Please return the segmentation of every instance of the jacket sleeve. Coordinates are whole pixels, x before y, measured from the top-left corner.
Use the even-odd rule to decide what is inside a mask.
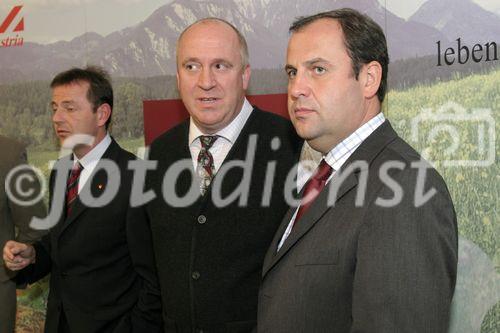
[[[132,332],[162,332],[162,326],[161,299],[152,243],[151,231],[145,208],[141,207],[130,208],[127,218],[127,232],[128,244],[134,267],[141,280],[141,287],[137,304],[133,309],[131,315],[131,320]]]
[[[19,271],[15,278],[16,283],[18,287],[21,286],[34,283],[46,276],[51,272],[52,264],[50,254],[50,234],[46,234],[41,240],[33,244],[36,252],[36,257],[34,263]]]
[[[16,241],[24,243],[32,243],[41,238],[47,231],[41,231],[30,228],[30,224],[31,220],[34,216],[39,217],[45,217],[46,211],[43,200],[27,205],[9,199],[8,202],[10,213],[13,221],[18,231],[16,237]],[[15,198],[20,198],[24,197],[17,191],[16,183],[19,179],[21,185],[25,184],[28,188],[23,188],[24,191],[32,191],[33,195],[28,197],[27,200],[39,194],[42,190],[41,186],[36,174],[33,170],[25,169],[22,172],[16,173],[8,185],[12,193]],[[19,153],[16,163],[16,166],[27,165],[26,149],[22,148]]]
[[[403,187],[403,200],[394,207],[383,208],[372,202],[359,235],[356,268],[354,274],[352,313],[353,323],[351,332],[447,332],[451,302],[456,280],[458,249],[457,222],[452,202],[445,184],[437,173],[430,174],[426,181],[426,192],[432,187],[437,191],[432,198],[422,205],[415,204],[415,174],[410,171],[403,171],[395,180]],[[376,197],[391,198],[396,194],[384,188]]]

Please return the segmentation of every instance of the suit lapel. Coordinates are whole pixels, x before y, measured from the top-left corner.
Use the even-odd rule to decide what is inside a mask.
[[[266,254],[263,265],[262,275],[264,276],[268,270],[271,264],[277,253],[278,245],[296,209],[296,207],[290,207],[282,220],[282,222],[279,227],[275,234],[270,246]]]
[[[334,209],[335,203],[342,199],[345,194],[357,186],[358,182],[357,172],[353,172],[346,177],[343,181],[334,175],[328,185],[318,196],[301,218],[297,221],[288,237],[283,244],[277,253],[277,245],[281,239],[295,211],[295,208],[291,208],[285,217],[273,242],[273,246],[268,253],[269,258],[266,257],[263,269],[263,276],[305,235],[321,218],[329,209]],[[334,190],[338,190],[336,196],[331,199],[330,195]]]
[[[101,158],[87,181],[81,191],[89,191],[94,198],[99,197],[99,192],[103,190],[107,185],[107,173],[101,169],[101,160],[107,160],[118,161],[118,154],[120,147],[113,138],[111,143]],[[61,221],[62,222],[59,237],[70,224],[77,222],[77,218],[89,207],[82,202],[79,195],[75,200],[72,209],[72,214]],[[99,185],[104,185],[99,188],[97,186]]]
[[[263,267],[262,276],[264,277],[279,261],[321,218],[329,209],[336,209],[336,203],[340,201],[348,192],[356,187],[359,181],[359,167],[348,173],[344,180],[340,175],[347,169],[357,161],[365,161],[369,164],[388,144],[397,138],[397,135],[392,128],[388,120],[387,120],[368,137],[349,158],[341,168],[340,172],[336,172],[327,186],[318,196],[294,227],[292,231],[278,252],[276,252],[277,246],[283,235],[296,209],[292,207],[285,216],[266,256]],[[329,197],[335,194],[335,190],[337,191],[336,195],[331,198]]]

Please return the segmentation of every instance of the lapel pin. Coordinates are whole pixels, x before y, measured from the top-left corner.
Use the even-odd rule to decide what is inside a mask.
[[[98,186],[97,186],[99,190],[102,190],[104,188],[103,184],[98,184]]]

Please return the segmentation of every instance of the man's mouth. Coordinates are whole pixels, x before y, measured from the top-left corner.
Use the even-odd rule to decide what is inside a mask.
[[[60,129],[57,129],[56,132],[58,136],[67,136],[71,133],[69,131]]]
[[[218,98],[212,97],[208,97],[204,98],[199,98],[198,100],[202,102],[213,102],[219,100]]]
[[[311,109],[303,107],[298,107],[300,108],[295,108],[294,111],[296,117],[299,117],[308,116],[306,115],[316,112],[312,109]]]

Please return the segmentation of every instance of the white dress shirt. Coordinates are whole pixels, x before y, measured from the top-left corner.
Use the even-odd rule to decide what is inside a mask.
[[[213,145],[209,150],[213,157],[215,172],[217,172],[239,135],[241,131],[252,112],[253,108],[246,98],[245,99],[242,108],[238,115],[224,128],[214,134],[220,137],[215,141]],[[191,117],[190,121],[189,134],[189,147],[191,154],[194,170],[196,170],[198,162],[197,161],[199,153],[201,149],[201,143],[199,137],[206,134],[199,129]]]
[[[381,111],[378,115],[371,119],[342,141],[325,155],[323,159],[332,167],[333,171],[325,185],[330,181],[333,176],[335,171],[340,169],[346,161],[369,135],[371,135],[378,127],[384,123],[385,117]],[[278,245],[277,252],[281,247],[291,232],[299,207],[298,205]],[[299,173],[299,179],[303,179],[305,178],[309,179],[312,173],[306,169],[299,169],[302,174]],[[309,173],[308,178],[303,174],[307,172]],[[306,184],[305,182],[301,184],[301,187]]]
[[[83,166],[83,170],[81,172],[78,183],[78,194],[80,194],[81,190],[93,172],[97,164],[111,143],[112,141],[110,135],[107,133],[103,140],[96,145],[93,149],[86,154],[80,159],[79,159],[73,154],[74,165],[78,162]]]

